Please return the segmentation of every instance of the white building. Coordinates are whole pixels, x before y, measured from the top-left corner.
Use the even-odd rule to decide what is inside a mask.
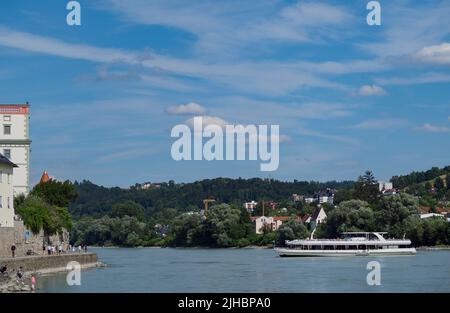
[[[446,216],[442,214],[432,213],[426,213],[424,214],[420,214],[420,218],[423,219],[433,218],[435,217],[440,218],[444,218],[445,220]]]
[[[334,201],[334,196],[332,195],[322,195],[320,196],[319,197],[319,204],[323,204],[327,203],[333,205]]]
[[[284,221],[287,221],[291,218],[287,216],[275,216],[271,217],[263,216],[259,216],[257,217],[252,217],[251,220],[256,223],[255,224],[255,230],[256,234],[263,234],[264,232],[264,228],[267,228],[273,230],[271,231],[276,231],[281,226]]]
[[[320,205],[319,207],[317,207],[310,220],[310,226],[311,230],[315,229],[319,224],[326,222],[327,215],[326,214],[324,210]]]
[[[13,182],[13,187],[14,195],[23,194],[27,195],[29,191],[30,146],[31,142],[29,135],[29,104],[9,105],[2,104],[4,105],[0,105],[0,122],[2,123],[0,131],[0,153],[17,165],[14,169]]]
[[[316,201],[316,198],[312,197],[307,197],[305,198],[304,199],[305,203],[310,204]]]
[[[14,211],[13,176],[13,169],[18,167],[7,158],[0,154],[0,227],[14,227]]]
[[[252,200],[251,202],[245,202],[244,205],[245,209],[249,212],[253,212],[255,208],[256,208],[258,203]]]
[[[391,182],[380,182],[378,183],[379,187],[379,192],[387,191],[388,190],[392,190],[393,188],[393,183]]]

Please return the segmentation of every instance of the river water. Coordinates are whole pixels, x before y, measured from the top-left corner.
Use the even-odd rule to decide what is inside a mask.
[[[414,256],[294,258],[279,258],[272,249],[174,249],[144,248],[140,249],[112,248],[94,248],[90,251],[97,253],[100,260],[109,266],[103,268],[81,271],[81,286],[68,286],[66,282],[66,274],[60,274],[38,278],[38,292],[44,292],[450,292],[450,251],[420,251]],[[369,261],[378,261],[381,266],[380,274],[381,285],[368,286],[366,278],[370,271],[366,268]]]

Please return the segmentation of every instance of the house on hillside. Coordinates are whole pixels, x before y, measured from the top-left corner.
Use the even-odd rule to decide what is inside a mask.
[[[274,231],[278,230],[281,225],[285,222],[291,219],[293,217],[287,216],[274,216],[270,217],[266,216],[254,216],[256,217],[251,217],[251,221],[255,223],[255,230],[256,234],[263,234],[265,228],[269,228],[270,230]],[[300,221],[299,217],[296,218]]]
[[[393,183],[391,182],[380,182],[382,181],[378,182],[379,190],[380,193],[383,193],[383,191],[395,189],[393,187]]]
[[[311,221],[311,215],[307,214],[302,217],[302,222],[305,224],[309,224]]]
[[[316,228],[319,224],[327,222],[326,221],[327,216],[322,206],[318,206],[315,211],[311,217],[310,224],[310,229],[312,230]]]
[[[251,202],[245,202],[244,205],[245,209],[250,213],[254,213],[253,212],[256,208],[258,204],[256,201],[252,200]]]
[[[328,189],[325,191],[316,192],[313,196],[309,196],[304,198],[305,203],[311,204],[312,203],[324,204],[326,203],[332,205],[334,204],[334,192],[330,189]]]

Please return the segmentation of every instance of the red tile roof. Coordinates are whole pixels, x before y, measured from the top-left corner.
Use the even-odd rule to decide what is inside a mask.
[[[283,221],[287,221],[292,218],[289,216],[274,216],[272,217],[274,221],[278,221],[276,220]]]
[[[45,183],[51,180],[50,179],[50,178],[47,172],[48,171],[44,171],[44,172],[41,177],[40,182],[41,183]]]

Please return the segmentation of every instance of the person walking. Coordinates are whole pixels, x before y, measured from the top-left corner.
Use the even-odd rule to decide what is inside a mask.
[[[36,285],[36,278],[33,274],[31,277],[31,287],[32,291],[35,291]]]
[[[23,277],[23,270],[21,266],[20,266],[18,271],[16,273],[17,280],[21,282]]]
[[[16,247],[14,243],[11,247],[12,258],[15,258],[15,255]]]

